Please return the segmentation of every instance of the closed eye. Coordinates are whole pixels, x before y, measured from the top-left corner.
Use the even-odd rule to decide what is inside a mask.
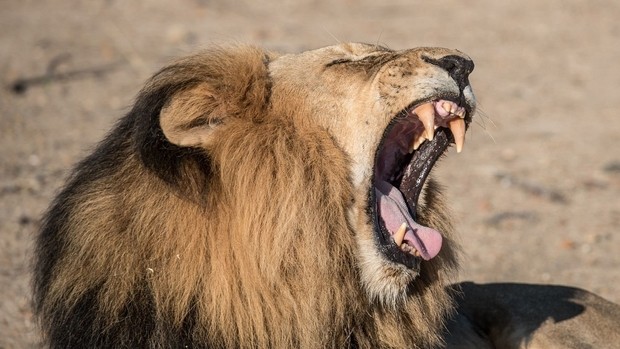
[[[346,59],[340,58],[342,59],[337,59],[325,65],[325,68],[327,68],[331,67],[335,65],[343,64],[348,63],[353,61],[350,59]]]
[[[397,53],[390,51],[379,51],[377,52],[366,56],[359,59],[341,58],[332,61],[326,64],[325,67],[326,69],[331,67],[344,65],[350,68],[359,69],[368,72],[374,72],[387,63],[395,59],[399,56]]]

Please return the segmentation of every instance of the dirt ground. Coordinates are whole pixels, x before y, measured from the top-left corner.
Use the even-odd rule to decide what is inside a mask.
[[[0,348],[36,348],[38,340],[29,305],[29,270],[33,236],[42,213],[74,163],[84,155],[128,109],[144,80],[169,59],[194,51],[212,43],[249,42],[275,50],[294,52],[346,41],[377,42],[396,49],[430,45],[457,48],[469,54],[477,64],[471,79],[481,107],[461,155],[452,151],[434,171],[447,187],[465,252],[460,278],[482,282],[511,281],[572,285],[593,290],[611,301],[620,302],[620,237],[617,227],[620,223],[620,120],[618,109],[620,75],[620,2],[612,0],[527,0],[516,2],[488,0],[388,1],[352,0],[343,1],[311,0],[296,1],[154,0],[119,1],[3,0],[0,12],[0,249]]]

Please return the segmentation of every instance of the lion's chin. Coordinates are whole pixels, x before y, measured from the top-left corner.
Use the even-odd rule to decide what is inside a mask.
[[[367,239],[358,239],[361,280],[364,287],[371,301],[387,306],[394,307],[406,300],[407,294],[406,290],[411,283],[413,283],[420,273],[420,263],[408,268],[403,264],[397,263],[387,260],[383,253],[379,251],[372,238]]]

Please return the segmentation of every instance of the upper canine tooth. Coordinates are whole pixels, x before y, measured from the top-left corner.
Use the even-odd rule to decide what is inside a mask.
[[[435,121],[435,108],[433,103],[425,103],[413,109],[415,113],[422,123],[425,129],[426,134],[426,138],[432,141],[434,137]]]
[[[453,134],[455,141],[457,153],[460,153],[462,149],[464,144],[465,132],[465,124],[464,119],[459,118],[455,118],[449,121],[449,127]]]
[[[399,228],[395,234],[394,232],[393,238],[397,246],[400,246],[402,243],[404,239],[405,234],[407,229],[407,225],[404,221]]]

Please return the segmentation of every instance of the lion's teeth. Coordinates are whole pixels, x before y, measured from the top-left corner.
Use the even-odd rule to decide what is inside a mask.
[[[404,221],[399,228],[393,236],[394,242],[395,242],[397,246],[401,246],[402,242],[403,242],[404,238],[407,228],[407,225]]]
[[[465,124],[464,119],[456,118],[449,121],[449,127],[453,134],[455,141],[457,153],[461,152],[464,144],[465,132]]]
[[[414,256],[419,257],[421,256],[421,253],[415,248],[411,246],[406,243],[402,243],[400,246],[400,250],[404,252]]]
[[[413,142],[411,144],[409,149],[409,153],[411,153],[415,150],[417,150],[420,146],[426,139],[426,138],[425,134],[420,134],[418,137],[414,138]]]
[[[458,107],[454,114],[460,117],[460,118],[464,118],[465,116],[465,109],[462,107]]]
[[[442,105],[443,109],[447,111],[448,113],[452,114],[454,113],[456,108],[455,107],[454,103],[451,103],[447,101],[445,102],[443,102]]]
[[[422,123],[424,127],[424,132],[413,139],[409,147],[409,154],[418,149],[425,140],[433,140],[435,131],[438,127],[435,123],[436,111],[440,119],[444,116],[447,120],[449,114],[457,117],[448,121],[448,125],[454,136],[457,152],[461,152],[464,144],[465,132],[465,125],[464,118],[466,113],[464,107],[459,107],[456,103],[448,101],[444,101],[441,103],[437,103],[437,110],[434,103],[431,102],[422,104],[415,108],[413,112],[419,119]],[[445,119],[441,122],[441,126],[445,126]]]
[[[433,103],[425,103],[415,108],[414,111],[415,113],[421,121],[425,129],[426,134],[426,138],[432,141],[434,136],[435,122],[435,108]]]

